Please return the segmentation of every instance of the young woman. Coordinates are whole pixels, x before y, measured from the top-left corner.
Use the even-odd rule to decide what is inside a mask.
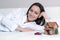
[[[7,16],[2,19],[0,29],[2,31],[12,32],[13,31],[20,31],[24,32],[33,31],[39,31],[37,30],[43,31],[44,30],[42,26],[45,24],[45,18],[44,17],[46,16],[40,15],[45,13],[44,7],[39,3],[35,3],[33,4],[32,4],[28,10],[26,15],[22,17],[21,15],[17,14],[16,15],[12,14]]]

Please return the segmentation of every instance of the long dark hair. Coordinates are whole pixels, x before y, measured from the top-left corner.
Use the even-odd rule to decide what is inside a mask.
[[[45,12],[44,8],[40,3],[36,2],[37,3],[32,4],[28,10],[27,12],[27,16],[28,18],[28,13],[31,8],[35,5],[39,7],[41,11],[40,10],[40,14],[41,12]],[[45,20],[43,16],[39,17],[41,18],[38,18],[35,20],[36,24],[41,25],[41,26],[45,24]]]

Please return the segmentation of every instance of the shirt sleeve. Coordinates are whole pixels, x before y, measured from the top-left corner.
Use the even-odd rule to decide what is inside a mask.
[[[16,23],[10,19],[13,17],[10,16],[5,17],[3,18],[1,23],[8,29],[10,30],[8,31],[13,31],[18,27]]]
[[[34,26],[34,30],[36,30],[42,33],[44,32],[44,26],[36,25]]]

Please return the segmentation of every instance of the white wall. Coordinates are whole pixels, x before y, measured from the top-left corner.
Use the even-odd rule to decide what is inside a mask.
[[[60,7],[45,7],[45,10],[48,15],[49,16],[54,18],[59,17],[60,17]]]
[[[0,8],[16,8],[20,7],[18,8],[25,7],[29,7],[32,3],[36,2],[40,2],[42,5],[47,6],[60,6],[60,0],[0,0]]]

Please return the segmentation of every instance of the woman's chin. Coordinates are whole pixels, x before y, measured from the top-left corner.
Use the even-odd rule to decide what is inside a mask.
[[[30,22],[34,20],[30,19],[29,19]]]

